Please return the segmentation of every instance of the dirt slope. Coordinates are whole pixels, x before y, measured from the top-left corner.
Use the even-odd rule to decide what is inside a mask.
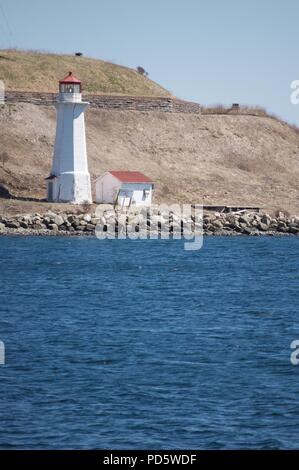
[[[90,109],[87,113],[87,139],[90,171],[93,180],[108,169],[120,169],[139,170],[152,177],[156,184],[156,201],[189,202],[211,204],[227,204],[256,205],[272,209],[283,209],[299,213],[299,135],[289,126],[271,118],[236,115],[193,115],[149,112],[109,111]],[[0,106],[0,153],[5,150],[10,156],[3,168],[0,162],[0,179],[15,196],[39,198],[45,197],[44,179],[50,171],[55,131],[55,108],[24,104]],[[0,199],[0,205],[6,202]]]

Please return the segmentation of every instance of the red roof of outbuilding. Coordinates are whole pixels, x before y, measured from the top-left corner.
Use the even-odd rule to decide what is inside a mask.
[[[109,171],[110,175],[111,174],[115,177],[122,182],[131,183],[152,183],[152,180],[143,174],[139,172],[135,171]]]
[[[68,76],[67,76],[62,80],[60,80],[59,84],[67,84],[71,83],[76,84],[81,84],[81,81],[74,76],[72,72],[69,72]]]

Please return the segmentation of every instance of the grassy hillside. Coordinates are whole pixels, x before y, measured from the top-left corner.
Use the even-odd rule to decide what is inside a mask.
[[[125,169],[142,171],[156,182],[156,201],[257,205],[271,209],[283,209],[299,213],[299,134],[287,124],[271,118],[242,115],[194,115],[151,112],[123,112],[89,109],[86,114],[89,164],[93,182],[97,176],[110,169]],[[9,160],[0,169],[0,182],[4,183],[15,196],[44,198],[46,193],[44,179],[50,172],[54,141],[56,116],[54,108],[24,104],[0,107],[0,150],[8,152]],[[0,199],[0,210],[4,209],[5,201]],[[42,206],[37,206],[35,210],[42,211]]]
[[[88,93],[99,93],[132,95],[145,96],[170,96],[170,93],[148,78],[141,75],[136,71],[132,69],[95,59],[65,55],[60,55],[31,52],[8,50],[0,50],[0,80],[4,81],[7,90],[57,92],[57,84],[60,79],[64,78],[70,70],[79,78],[83,81],[84,90]]]

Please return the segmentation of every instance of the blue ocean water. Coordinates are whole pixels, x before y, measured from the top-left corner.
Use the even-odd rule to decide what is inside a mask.
[[[245,449],[299,448],[299,368],[290,364],[290,343],[299,337],[299,238],[244,237],[228,238],[206,238],[201,251],[184,252],[182,241],[101,241],[91,238],[0,238],[0,338],[6,346],[6,366],[0,366],[0,449],[152,449]]]

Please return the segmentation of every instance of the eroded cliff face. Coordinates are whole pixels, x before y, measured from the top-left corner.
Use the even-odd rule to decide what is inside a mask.
[[[284,209],[298,214],[299,202],[299,135],[293,128],[272,118],[246,115],[205,115],[157,112],[115,111],[89,109],[86,116],[87,139],[89,166],[94,188],[94,179],[107,170],[118,169],[138,170],[150,176],[156,183],[156,202],[188,202],[210,204],[249,205],[260,206],[269,209]],[[56,112],[53,107],[21,103],[0,106],[0,152],[6,152],[9,157],[5,163],[0,162],[0,181],[13,195],[23,198],[45,198],[45,187],[44,178],[48,176],[51,165],[55,133]],[[0,205],[5,204],[5,200],[0,198]]]

